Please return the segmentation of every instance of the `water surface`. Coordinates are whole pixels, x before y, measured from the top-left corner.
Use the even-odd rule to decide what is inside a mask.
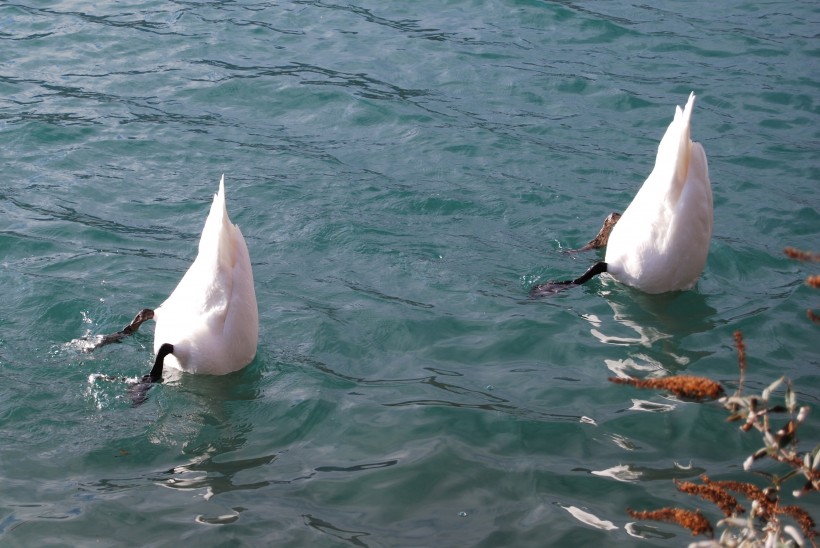
[[[817,330],[804,313],[820,301],[803,280],[818,269],[783,257],[787,244],[820,252],[818,7],[810,3],[694,2],[680,4],[514,1],[383,2],[247,1],[22,2],[0,4],[0,285],[0,539],[4,545],[168,545],[182,539],[206,546],[524,546],[609,544],[679,546],[693,539],[687,531],[668,524],[633,523],[625,508],[700,507],[716,522],[717,510],[674,489],[672,478],[744,478],[739,465],[760,443],[755,434],[740,434],[717,404],[697,405],[609,383],[609,376],[707,375],[733,387],[738,375],[732,333],[742,329],[749,349],[748,388],[761,389],[782,374],[795,381],[801,401],[817,408],[819,392]],[[192,261],[202,225],[221,173],[226,173],[229,212],[248,240],[260,310],[260,345],[253,364],[227,377],[177,377],[151,390],[147,403],[132,409],[125,381],[106,382],[93,375],[136,377],[151,368],[152,329],[89,355],[66,343],[81,336],[118,330],[141,308],[161,304]],[[608,212],[624,209],[651,169],[658,141],[691,90],[697,94],[692,136],[707,149],[715,201],[715,233],[705,273],[694,291],[650,297],[603,279],[545,301],[527,298],[531,284],[580,275],[598,256],[563,253],[587,242]],[[808,448],[817,442],[818,427],[811,422],[801,435]]]

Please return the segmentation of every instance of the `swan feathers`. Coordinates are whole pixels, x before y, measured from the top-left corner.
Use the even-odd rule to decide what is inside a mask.
[[[165,356],[164,364],[190,373],[221,375],[242,369],[255,358],[258,340],[258,310],[248,249],[240,229],[230,221],[227,211],[223,175],[213,201],[200,238],[197,256],[172,293],[154,312],[153,318],[156,322],[154,338],[154,351],[158,358],[163,345],[172,344],[173,351]]]
[[[701,144],[690,139],[690,126],[695,97],[692,92],[684,109],[676,107],[675,116],[659,145],[654,168],[609,235],[605,258],[608,273],[617,280],[648,293],[658,293],[692,288],[702,272],[707,258],[713,227],[713,199],[706,155]]]

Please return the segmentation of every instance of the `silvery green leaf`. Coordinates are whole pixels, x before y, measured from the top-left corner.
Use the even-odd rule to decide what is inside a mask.
[[[775,390],[783,381],[783,376],[775,381],[764,390],[761,395],[761,398],[766,401],[769,399],[771,392]]]
[[[783,529],[784,534],[788,535],[800,546],[805,546],[805,540],[801,533],[792,525],[786,525]]]
[[[811,408],[808,406],[804,406],[800,408],[797,419],[796,419],[798,423],[801,423],[806,419],[810,412]]]
[[[797,402],[795,393],[792,387],[791,383],[788,383],[786,392],[784,398],[785,404],[787,408],[790,413],[794,413],[797,407]]]

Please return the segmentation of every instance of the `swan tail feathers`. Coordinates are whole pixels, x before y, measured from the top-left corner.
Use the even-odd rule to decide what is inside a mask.
[[[226,251],[231,250],[234,233],[237,229],[230,219],[227,210],[223,175],[220,181],[218,193],[214,194],[213,201],[201,235],[199,246],[199,253],[207,256],[214,252],[220,257],[226,257]]]
[[[676,107],[675,116],[664,135],[658,148],[655,174],[663,179],[668,186],[667,196],[670,203],[676,203],[679,198],[687,180],[690,165],[692,148],[692,142],[690,138],[690,123],[694,105],[695,95],[692,91],[684,108]]]
[[[682,187],[687,178],[691,156],[691,152],[692,142],[690,137],[691,119],[695,97],[694,92],[691,92],[686,105],[681,115],[680,126],[678,129],[679,133],[678,152],[677,156],[678,160],[676,168],[676,183]],[[679,106],[676,106],[677,113],[681,112]]]
[[[227,218],[227,213],[225,193],[224,182],[224,173],[220,180],[218,191],[214,196],[214,200],[213,202],[212,209],[215,207],[221,209],[223,216]]]

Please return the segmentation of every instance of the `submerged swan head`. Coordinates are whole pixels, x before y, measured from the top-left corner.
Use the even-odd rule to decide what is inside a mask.
[[[162,350],[164,354],[164,365],[177,368],[185,372],[221,375],[241,369],[250,363],[255,356],[258,340],[258,311],[249,253],[240,229],[231,222],[227,212],[223,176],[207,217],[199,243],[198,255],[172,293],[153,313],[155,321],[154,348],[158,361]]]

